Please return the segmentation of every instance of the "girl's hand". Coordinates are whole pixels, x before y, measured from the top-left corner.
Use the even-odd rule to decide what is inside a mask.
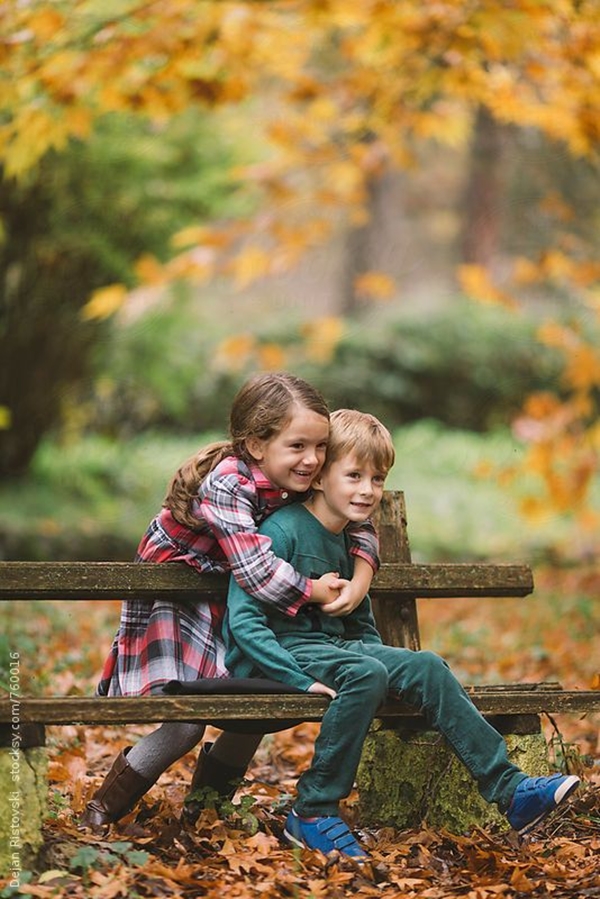
[[[336,699],[337,693],[333,689],[319,682],[315,682],[309,687],[308,691],[309,693],[320,694],[328,696],[332,699]]]
[[[310,602],[321,604],[324,603],[332,603],[350,583],[347,579],[340,578],[338,572],[329,572],[316,579],[311,580],[313,585]]]
[[[339,591],[337,596],[330,601],[321,605],[321,610],[332,617],[341,617],[350,614],[363,601],[365,594],[361,587],[352,581],[346,581],[343,587]]]

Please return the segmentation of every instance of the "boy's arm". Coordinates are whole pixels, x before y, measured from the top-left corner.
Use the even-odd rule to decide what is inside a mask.
[[[342,588],[337,598],[330,602],[321,605],[322,611],[334,617],[346,616],[358,607],[370,590],[373,575],[379,570],[379,542],[377,534],[373,525],[369,520],[360,524],[347,526],[346,531],[350,540],[350,553],[354,558],[354,573],[351,582]]]
[[[374,572],[369,562],[361,557],[355,557],[353,578],[341,590],[337,598],[330,602],[319,605],[322,611],[334,617],[346,616],[359,606],[369,592]]]

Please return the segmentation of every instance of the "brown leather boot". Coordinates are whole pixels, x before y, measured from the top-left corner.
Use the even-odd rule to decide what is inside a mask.
[[[182,823],[194,826],[202,810],[226,800],[231,800],[246,774],[247,766],[241,767],[230,766],[213,757],[211,753],[213,743],[205,743],[201,748],[191,784],[190,791],[185,798],[182,815]]]
[[[117,821],[129,812],[154,783],[136,772],[127,761],[126,756],[131,747],[127,747],[116,758],[102,785],[89,802],[79,821],[79,827],[88,828],[95,832],[107,831],[109,825]]]

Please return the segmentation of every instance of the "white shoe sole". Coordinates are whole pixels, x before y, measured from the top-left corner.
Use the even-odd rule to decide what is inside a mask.
[[[562,782],[555,792],[554,797],[554,806],[541,814],[518,831],[519,835],[522,836],[527,834],[549,815],[553,813],[562,802],[571,795],[580,783],[580,778],[572,774]]]
[[[286,839],[292,844],[296,847],[304,849],[308,848],[305,843],[297,838],[286,829],[284,829],[283,834]]]

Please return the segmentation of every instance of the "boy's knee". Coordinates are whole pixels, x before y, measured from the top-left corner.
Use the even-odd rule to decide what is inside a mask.
[[[386,695],[388,688],[389,675],[386,666],[379,661],[373,658],[369,658],[365,657],[362,661],[361,665],[357,667],[356,673],[357,677],[365,686],[369,691],[375,693],[382,698]]]
[[[387,694],[389,676],[386,667],[376,659],[364,656],[361,660],[355,659],[350,663],[345,663],[338,674],[338,680],[336,688],[339,692],[350,692],[362,694],[366,697],[373,695],[381,699]]]
[[[415,653],[414,662],[422,677],[427,679],[434,678],[445,677],[448,673],[450,669],[446,661],[440,656],[429,650],[420,650]]]
[[[434,668],[443,667],[447,668],[448,666],[446,661],[436,653],[429,650],[419,650],[417,654],[426,666]]]

